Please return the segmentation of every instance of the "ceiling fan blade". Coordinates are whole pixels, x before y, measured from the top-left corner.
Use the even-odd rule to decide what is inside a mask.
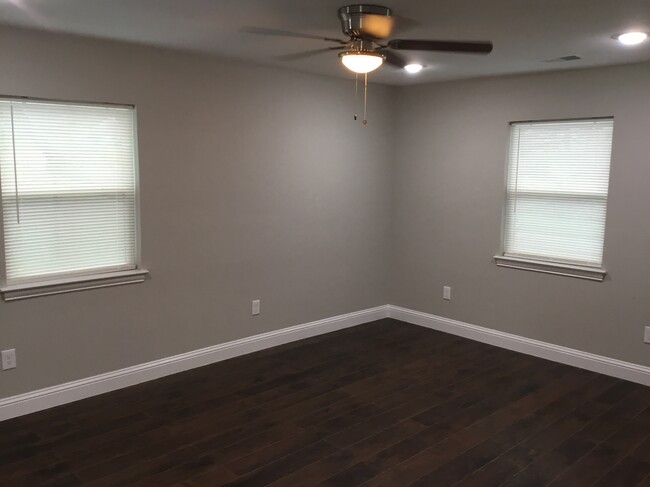
[[[402,16],[397,14],[392,14],[395,21],[395,30],[400,33],[409,31],[421,26],[422,24],[421,22],[411,19],[412,18]]]
[[[268,28],[252,27],[241,27],[240,32],[253,34],[292,37],[298,38],[320,40],[339,43],[340,44],[346,44],[347,41],[335,38],[325,37],[315,35],[298,33]]]
[[[395,39],[388,42],[388,47],[392,49],[401,50],[412,50],[435,51],[465,53],[482,54],[489,54],[493,49],[493,43],[488,41],[474,42],[452,41],[424,40],[413,40]]]
[[[364,34],[365,34],[374,39],[385,39],[390,36],[394,23],[394,19],[392,16],[372,14],[365,14],[363,18],[363,23],[362,25]]]
[[[295,61],[314,56],[323,53],[329,52],[333,50],[339,50],[344,49],[344,46],[338,46],[334,47],[330,47],[319,49],[306,51],[273,57],[276,59],[282,61]]]
[[[387,50],[381,50],[380,52],[384,55],[386,63],[395,67],[400,68],[404,68],[407,63],[402,57],[395,53],[391,51]]]

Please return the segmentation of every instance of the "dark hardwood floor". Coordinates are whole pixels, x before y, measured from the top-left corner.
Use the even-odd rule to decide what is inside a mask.
[[[326,486],[572,486],[650,486],[650,388],[387,319],[245,356],[16,419],[0,423],[0,486],[216,486],[221,485]]]

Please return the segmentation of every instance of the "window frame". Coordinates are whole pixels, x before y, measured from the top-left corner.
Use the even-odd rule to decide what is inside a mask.
[[[528,120],[511,121],[508,125],[508,142],[506,150],[501,222],[499,252],[492,257],[498,267],[530,271],[560,276],[571,277],[600,282],[604,281],[607,271],[604,264],[605,260],[605,253],[606,227],[603,239],[603,254],[601,266],[590,266],[566,260],[540,257],[536,258],[524,256],[506,255],[505,246],[507,227],[508,188],[511,162],[510,157],[510,149],[512,141],[513,127],[519,124],[523,124],[601,121],[606,120],[615,121],[615,116],[598,116],[596,117],[586,117]],[[612,134],[612,151],[610,157],[610,180],[611,178],[611,166],[613,159],[613,152],[614,134]],[[605,203],[606,209],[609,201],[609,184]]]
[[[4,228],[4,217],[2,209],[2,201],[0,198],[0,291],[5,302],[29,298],[67,293],[76,291],[101,288],[142,282],[148,278],[150,272],[142,266],[141,253],[142,246],[141,237],[140,173],[138,135],[137,127],[138,118],[137,107],[133,104],[129,104],[106,102],[94,102],[21,96],[0,95],[0,100],[41,102],[52,104],[120,108],[126,108],[131,111],[133,119],[134,196],[134,208],[135,268],[126,270],[112,270],[104,272],[98,272],[92,269],[70,273],[45,275],[19,279],[17,283],[7,284],[7,278]]]

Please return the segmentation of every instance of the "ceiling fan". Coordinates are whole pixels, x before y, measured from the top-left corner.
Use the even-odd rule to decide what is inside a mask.
[[[348,36],[348,40],[304,34],[272,29],[249,27],[241,30],[249,33],[284,36],[320,40],[337,44],[333,46],[279,57],[279,59],[290,61],[308,57],[325,52],[340,50],[339,56],[344,66],[355,73],[366,74],[380,67],[384,62],[395,67],[403,68],[408,64],[403,57],[395,52],[402,50],[431,51],[476,54],[490,54],[494,45],[488,41],[457,41],[389,39],[395,20],[391,9],[383,6],[358,4],[338,8],[338,16],[341,23],[343,33]]]

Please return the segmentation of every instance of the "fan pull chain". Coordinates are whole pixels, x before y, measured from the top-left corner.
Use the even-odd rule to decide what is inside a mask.
[[[364,111],[363,124],[366,125],[367,123],[367,101],[368,81],[368,73],[365,73],[364,88],[364,105],[363,109]]]
[[[357,116],[358,98],[358,73],[355,73],[355,88],[354,109],[354,118],[355,122],[358,118]]]

